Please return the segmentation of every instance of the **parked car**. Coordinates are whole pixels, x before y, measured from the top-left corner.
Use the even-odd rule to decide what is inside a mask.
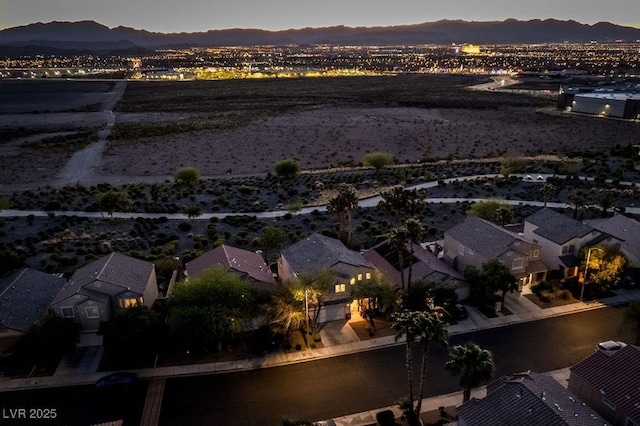
[[[467,310],[465,306],[461,304],[457,303],[459,304],[455,304],[448,307],[448,310],[451,314],[456,320],[466,319],[469,315]]]
[[[600,343],[596,346],[595,351],[616,351],[623,348],[627,346],[627,344],[621,341],[617,341],[609,340]]]
[[[101,378],[97,380],[95,386],[98,388],[108,388],[125,387],[129,387],[136,383],[138,377],[136,373],[130,372],[115,372]]]

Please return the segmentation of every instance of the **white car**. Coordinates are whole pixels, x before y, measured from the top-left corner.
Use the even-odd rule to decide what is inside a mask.
[[[610,341],[605,341],[600,343],[596,346],[595,351],[616,351],[623,348],[627,346],[627,344],[621,341],[617,341],[609,340]]]

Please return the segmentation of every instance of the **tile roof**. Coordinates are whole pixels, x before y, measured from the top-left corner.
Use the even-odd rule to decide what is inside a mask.
[[[585,223],[622,241],[621,248],[627,250],[628,252],[640,257],[640,222],[626,216],[619,214],[617,214],[609,218],[588,220]]]
[[[470,216],[462,222],[446,231],[445,233],[468,248],[488,259],[493,259],[510,250],[517,251],[513,245],[516,241],[521,242],[525,242],[516,234],[506,230],[497,225],[478,217]]]
[[[412,275],[413,279],[418,280],[428,277],[436,279],[451,279],[464,281],[464,277],[458,272],[441,260],[435,255],[418,244],[414,244],[414,257],[417,261],[412,266]],[[388,242],[385,241],[363,252],[362,256],[372,264],[376,268],[382,272],[398,286],[402,286],[400,270],[393,265],[376,249],[381,247]],[[406,280],[408,276],[409,267],[407,260],[404,270]],[[410,256],[410,245],[407,243],[406,248],[407,256]]]
[[[224,267],[229,270],[233,270],[245,274],[255,281],[264,283],[275,284],[272,273],[261,254],[225,245],[220,245],[186,264],[187,273],[194,276],[207,269],[219,265]]]
[[[543,208],[534,213],[524,220],[539,227],[533,232],[555,243],[561,245],[574,238],[581,238],[592,232],[594,228],[568,216],[548,208]]]
[[[21,331],[27,331],[42,318],[51,302],[66,282],[64,278],[42,272],[29,268],[25,268],[0,281],[0,322],[8,328]]]
[[[85,286],[95,282],[102,282],[117,286],[122,288],[123,292],[130,291],[134,293],[143,294],[146,289],[150,276],[154,269],[154,265],[149,262],[113,252],[82,267],[76,270],[70,279],[57,296],[52,303],[57,303],[75,294],[85,294]],[[93,290],[99,292],[94,288]]]
[[[605,420],[561,385],[552,377],[532,372],[526,372],[500,378],[487,387],[487,396],[480,400],[474,398],[460,406],[457,411],[459,418],[469,425],[479,426],[483,425],[490,426],[510,425],[527,426],[559,426],[563,425],[582,426],[601,426],[607,424]]]
[[[600,392],[619,409],[636,422],[640,424],[640,347],[629,345],[613,353],[607,353],[600,351],[595,352],[587,358],[570,368],[571,375],[576,375],[594,389]]]
[[[283,250],[282,254],[287,260],[290,266],[297,272],[316,269],[324,267],[330,267],[339,263],[343,263],[359,267],[364,267],[373,269],[373,266],[359,253],[349,249],[339,240],[331,238],[315,233],[295,243]]]

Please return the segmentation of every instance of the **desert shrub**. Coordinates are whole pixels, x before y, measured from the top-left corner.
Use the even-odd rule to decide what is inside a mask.
[[[293,159],[286,159],[278,161],[275,165],[274,170],[275,174],[279,177],[286,178],[292,178],[296,176],[300,171],[300,166],[297,160]]]
[[[386,166],[394,164],[394,159],[392,155],[388,153],[382,152],[374,152],[365,155],[363,161],[363,165],[366,167],[373,167],[374,169],[379,170]]]
[[[200,179],[201,175],[199,169],[194,167],[182,167],[175,173],[174,177],[177,182],[181,182],[186,183],[194,182]]]
[[[190,231],[192,227],[191,223],[187,222],[182,222],[178,224],[178,229],[184,232],[186,232]]]

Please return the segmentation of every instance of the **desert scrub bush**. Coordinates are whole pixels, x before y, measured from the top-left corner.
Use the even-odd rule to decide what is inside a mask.
[[[300,166],[298,161],[294,159],[285,159],[277,162],[274,167],[274,171],[276,176],[284,178],[292,178],[298,175],[300,171]]]
[[[174,175],[174,179],[178,182],[185,183],[189,183],[194,182],[200,179],[201,175],[199,169],[194,167],[183,167],[178,169]]]
[[[373,167],[374,169],[379,170],[386,166],[394,164],[394,159],[392,155],[388,153],[384,152],[371,152],[373,153],[366,154],[363,159],[363,165],[366,167]]]

